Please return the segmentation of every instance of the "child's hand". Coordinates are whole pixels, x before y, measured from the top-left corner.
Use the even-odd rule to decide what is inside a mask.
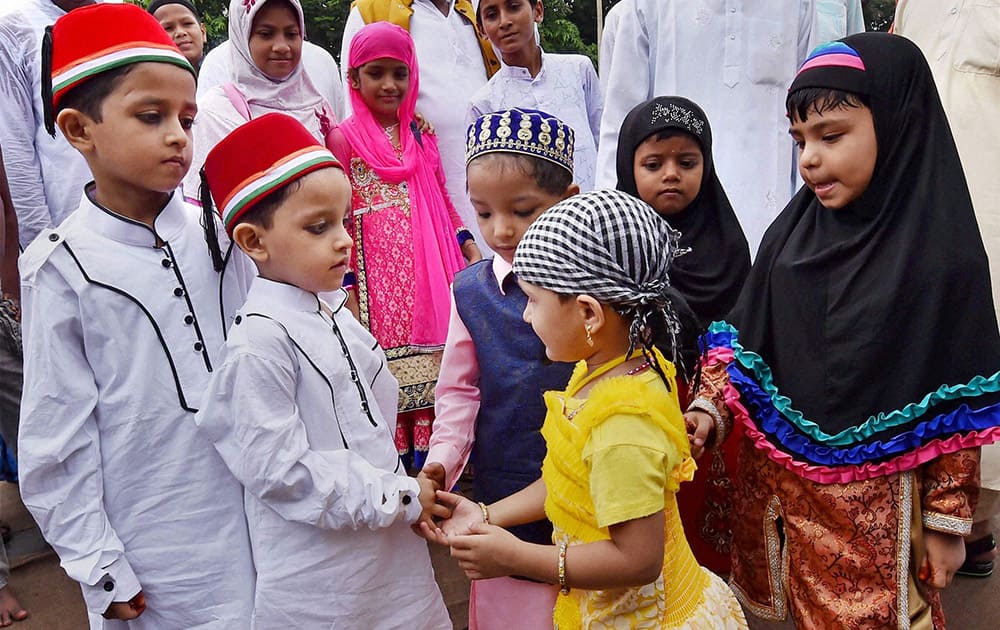
[[[463,255],[466,259],[468,264],[472,264],[481,260],[482,260],[482,253],[478,246],[474,240],[468,240],[462,244],[461,248]]]
[[[691,454],[693,458],[697,459],[701,457],[704,452],[706,442],[715,428],[712,416],[703,411],[695,410],[691,410],[684,414],[685,423],[691,447]]]
[[[418,480],[422,477],[430,480],[436,484],[435,490],[445,490],[446,474],[445,470],[442,464],[437,462],[428,462],[423,468],[417,476]]]
[[[923,564],[919,569],[918,578],[933,588],[942,589],[950,585],[955,573],[965,561],[965,544],[962,536],[938,532],[933,530],[925,529],[923,533],[925,546],[927,554]]]
[[[512,534],[503,528],[480,522],[472,526],[469,534],[449,536],[449,543],[451,547],[451,555],[458,560],[459,565],[470,579],[486,579],[517,574],[516,560],[521,542]]]
[[[440,490],[437,494],[438,505],[446,507],[450,512],[450,517],[436,524],[419,522],[420,534],[426,539],[445,546],[449,545],[449,536],[467,534],[471,530],[472,526],[483,522],[483,512],[478,504],[462,496]]]
[[[146,605],[143,592],[141,591],[128,602],[113,602],[103,614],[103,617],[107,619],[129,620],[138,618],[146,609]]]
[[[446,506],[437,504],[436,493],[440,485],[422,472],[416,477],[420,490],[418,497],[422,510],[420,517],[412,526],[413,531],[419,535],[424,536],[421,524],[425,524],[431,528],[435,527],[435,518],[448,518],[451,514],[451,510]]]
[[[414,119],[419,127],[419,131],[423,134],[435,134],[435,129],[431,123],[419,112],[414,112]]]

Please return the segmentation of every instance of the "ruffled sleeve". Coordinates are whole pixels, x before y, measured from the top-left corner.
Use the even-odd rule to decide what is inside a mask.
[[[980,482],[980,448],[970,448],[942,455],[923,466],[921,480],[921,491],[922,521],[925,528],[945,533],[964,536],[971,533],[974,512],[978,501]]]

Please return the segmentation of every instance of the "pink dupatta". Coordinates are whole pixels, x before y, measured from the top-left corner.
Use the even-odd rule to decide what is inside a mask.
[[[413,240],[415,290],[411,344],[417,346],[441,346],[446,340],[450,310],[450,286],[455,274],[465,266],[445,200],[445,193],[435,171],[441,168],[436,139],[431,135],[418,135],[414,118],[415,104],[419,87],[417,62],[412,38],[406,30],[387,22],[375,22],[362,28],[352,39],[349,54],[349,68],[357,68],[375,59],[389,58],[404,62],[410,70],[409,88],[398,111],[402,160],[398,159],[394,149],[357,90],[350,85],[350,96],[353,112],[339,127],[354,151],[385,181],[396,184],[406,181],[408,186]]]

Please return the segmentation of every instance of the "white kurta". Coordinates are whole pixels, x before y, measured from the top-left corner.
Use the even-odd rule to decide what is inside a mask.
[[[253,627],[263,629],[310,628],[365,629],[418,628],[451,628],[448,614],[435,582],[426,545],[409,527],[420,515],[417,481],[407,475],[393,444],[398,386],[376,341],[343,306],[346,293],[337,291],[332,318],[322,310],[317,296],[293,286],[257,278],[229,334],[223,360],[212,377],[196,422],[246,489],[245,501],[258,576]]]
[[[584,192],[594,189],[600,123],[604,102],[601,86],[591,61],[586,56],[571,54],[551,54],[542,52],[542,69],[533,79],[527,68],[502,64],[500,70],[470,99],[467,123],[471,124],[480,116],[490,112],[518,107],[540,110],[557,117],[574,130],[574,180]]]
[[[816,0],[816,16],[811,39],[813,45],[840,39],[848,35],[865,31],[864,17],[860,0]]]
[[[69,576],[81,584],[93,627],[145,629],[188,628],[227,630],[249,626],[254,574],[240,488],[210,444],[198,431],[193,419],[212,368],[217,364],[225,332],[253,277],[247,258],[234,255],[222,275],[213,269],[196,208],[185,204],[176,193],[155,221],[156,231],[99,207],[85,195],[80,207],[56,231],[45,231],[21,256],[24,357],[24,380],[18,452],[21,496]],[[132,623],[102,621],[99,616],[113,601],[127,601],[142,589],[149,608]]]
[[[344,116],[344,101],[345,97],[340,69],[332,55],[321,47],[308,41],[303,42],[301,62],[310,80],[319,93],[327,100],[338,120],[342,120]],[[197,93],[199,99],[213,87],[220,86],[233,81],[230,69],[230,45],[227,39],[207,53],[199,70]]]
[[[3,149],[4,166],[9,179],[12,201],[17,213],[21,246],[25,247],[44,229],[57,225],[76,208],[79,202],[79,192],[91,176],[84,158],[66,142],[57,127],[55,139],[44,130],[41,94],[41,41],[45,28],[66,13],[50,0],[18,0],[18,4],[0,8],[0,80],[0,145]]]
[[[683,95],[702,106],[712,126],[714,160],[719,175],[754,253],[766,228],[790,199],[796,179],[793,142],[789,139],[784,97],[801,61],[808,53],[815,8],[813,0],[711,0],[635,0],[621,18],[609,71],[607,93],[600,134],[597,187],[614,187],[617,179],[615,161],[619,129],[626,115],[636,105],[657,95]]]
[[[959,151],[986,251],[989,258],[993,289],[994,306],[1000,319],[1000,178],[997,173],[1000,166],[1000,3],[969,0],[898,0],[894,31],[916,42],[927,57]],[[982,467],[982,483],[985,488],[1000,490],[1000,444],[983,448]]]
[[[413,0],[410,33],[414,41],[419,70],[419,92],[415,110],[433,124],[435,129],[449,196],[464,223],[474,235],[485,257],[490,253],[480,233],[475,213],[466,191],[465,155],[467,106],[473,94],[487,82],[487,76],[480,46],[474,27],[451,6],[447,16],[443,15],[430,0]],[[352,8],[345,25],[341,55],[341,69],[347,73],[350,43],[356,33],[365,25],[357,9]],[[348,101],[344,107],[349,112],[350,106]]]
[[[603,28],[600,41],[598,74],[600,78],[602,88],[606,91],[607,87],[607,79],[610,68],[610,62],[613,56],[615,43],[617,36],[622,14],[630,8],[631,0],[619,0],[608,12],[604,19]]]

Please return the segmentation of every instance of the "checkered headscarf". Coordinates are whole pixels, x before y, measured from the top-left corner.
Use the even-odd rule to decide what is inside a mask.
[[[630,347],[640,346],[648,358],[652,357],[653,319],[657,314],[663,317],[671,337],[673,360],[677,362],[677,335],[681,330],[675,303],[680,297],[670,286],[668,274],[673,259],[687,252],[678,248],[679,233],[642,200],[617,190],[598,190],[574,196],[551,207],[533,222],[518,245],[514,258],[514,271],[518,278],[536,286],[562,294],[572,295],[585,294],[613,307],[630,321]]]

